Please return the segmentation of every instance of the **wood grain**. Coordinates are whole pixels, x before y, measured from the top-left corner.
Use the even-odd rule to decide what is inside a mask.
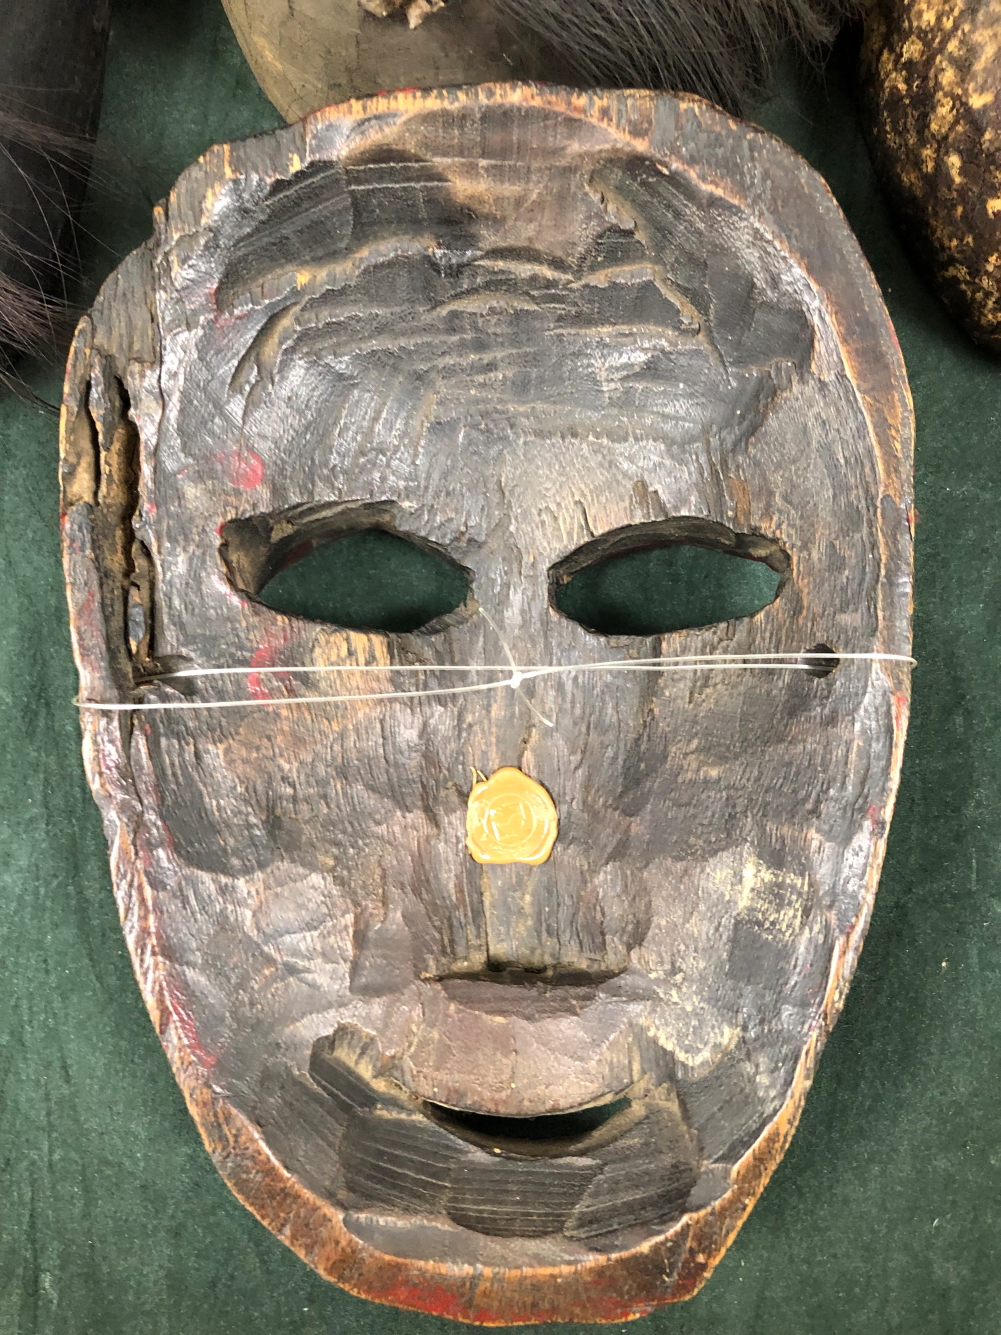
[[[425,664],[428,687],[455,683],[439,666],[504,661],[497,625],[517,662],[573,663],[664,654],[909,651],[911,412],[901,359],[873,278],[824,183],[784,145],[698,101],[499,84],[470,91],[392,95],[329,109],[275,134],[212,150],[185,173],[156,217],[155,236],[112,276],[78,334],[68,369],[63,425],[65,566],[84,699],[181,701],[158,668],[249,665],[258,677],[186,679],[190,699],[301,694],[304,684],[258,671],[298,664],[369,664],[357,691],[392,687],[391,665]],[[843,660],[832,673],[619,674],[529,681],[517,692],[323,705],[83,717],[85,762],[106,822],[122,919],[145,1000],[206,1143],[236,1195],[320,1273],[366,1297],[482,1324],[624,1320],[695,1292],[719,1259],[789,1142],[825,1036],[838,1016],[869,918],[899,773],[910,689],[905,665]],[[593,555],[660,540],[693,541],[768,562],[782,575],[776,601],[751,617],[653,638],[598,636],[555,610],[553,584]],[[408,635],[347,630],[274,612],[255,595],[299,543],[378,526],[441,552],[469,573],[470,595],[458,610]],[[477,865],[464,847],[471,774],[517,765],[552,794],[561,822],[551,857],[540,865]],[[559,723],[543,728],[528,699]]]

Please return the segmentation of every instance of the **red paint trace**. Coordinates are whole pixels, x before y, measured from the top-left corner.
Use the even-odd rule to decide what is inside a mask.
[[[167,1004],[167,1016],[176,1026],[185,1045],[199,1063],[206,1074],[210,1074],[219,1057],[205,1048],[200,1041],[196,1027],[185,997],[177,980],[166,976],[162,983],[163,996]],[[160,1031],[161,1039],[165,1031],[166,1024],[162,1020]]]
[[[221,452],[217,457],[226,480],[232,485],[244,490],[252,490],[261,484],[264,476],[264,462],[255,450],[238,448],[231,451]]]
[[[276,684],[288,685],[293,679],[289,673],[268,673],[263,676],[254,670],[248,676],[247,681],[248,691],[253,698],[263,700],[274,698],[269,688]],[[250,664],[251,668],[270,668],[274,665],[279,652],[285,649],[292,637],[286,632],[268,640],[252,653]]]

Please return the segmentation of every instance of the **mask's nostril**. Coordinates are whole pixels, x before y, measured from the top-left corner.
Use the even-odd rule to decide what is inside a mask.
[[[806,666],[808,675],[817,678],[823,678],[832,674],[840,664],[840,660],[830,645],[826,643],[819,643],[801,657],[801,662]]]

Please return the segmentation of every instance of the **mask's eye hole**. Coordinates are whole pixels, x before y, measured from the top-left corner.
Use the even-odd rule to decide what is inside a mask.
[[[442,629],[469,598],[472,573],[430,541],[394,531],[394,506],[388,501],[350,506],[310,505],[230,520],[221,527],[220,554],[233,586],[274,610],[347,629],[404,632]]]
[[[685,518],[615,530],[578,549],[550,570],[550,599],[556,610],[592,631],[608,635],[651,636],[700,627],[751,615],[770,604],[777,596],[790,561],[775,541],[758,535],[741,534],[709,521]]]
[[[292,551],[290,563],[276,573],[257,593],[259,600],[274,610],[351,629],[409,632],[429,625],[457,609],[469,595],[469,582],[462,568],[436,552],[382,529],[366,528],[301,552]]]

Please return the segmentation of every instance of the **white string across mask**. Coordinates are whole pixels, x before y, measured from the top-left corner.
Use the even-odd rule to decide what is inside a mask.
[[[355,701],[432,697],[484,692],[506,687],[518,689],[524,681],[542,677],[598,672],[669,672],[715,670],[817,671],[817,661],[844,661],[899,662],[912,667],[917,661],[908,655],[876,652],[848,652],[805,650],[787,653],[720,655],[684,655],[633,660],[610,660],[583,664],[393,665],[340,665],[190,668],[148,679],[146,685],[183,679],[238,676],[255,674],[360,673],[371,672],[411,674],[436,672],[495,673],[505,674],[493,680],[451,687],[262,698],[241,698],[236,700],[107,702],[79,700],[75,702],[80,709],[117,712],[221,709],[226,708],[296,706]],[[552,720],[544,720],[548,726],[555,726]]]

